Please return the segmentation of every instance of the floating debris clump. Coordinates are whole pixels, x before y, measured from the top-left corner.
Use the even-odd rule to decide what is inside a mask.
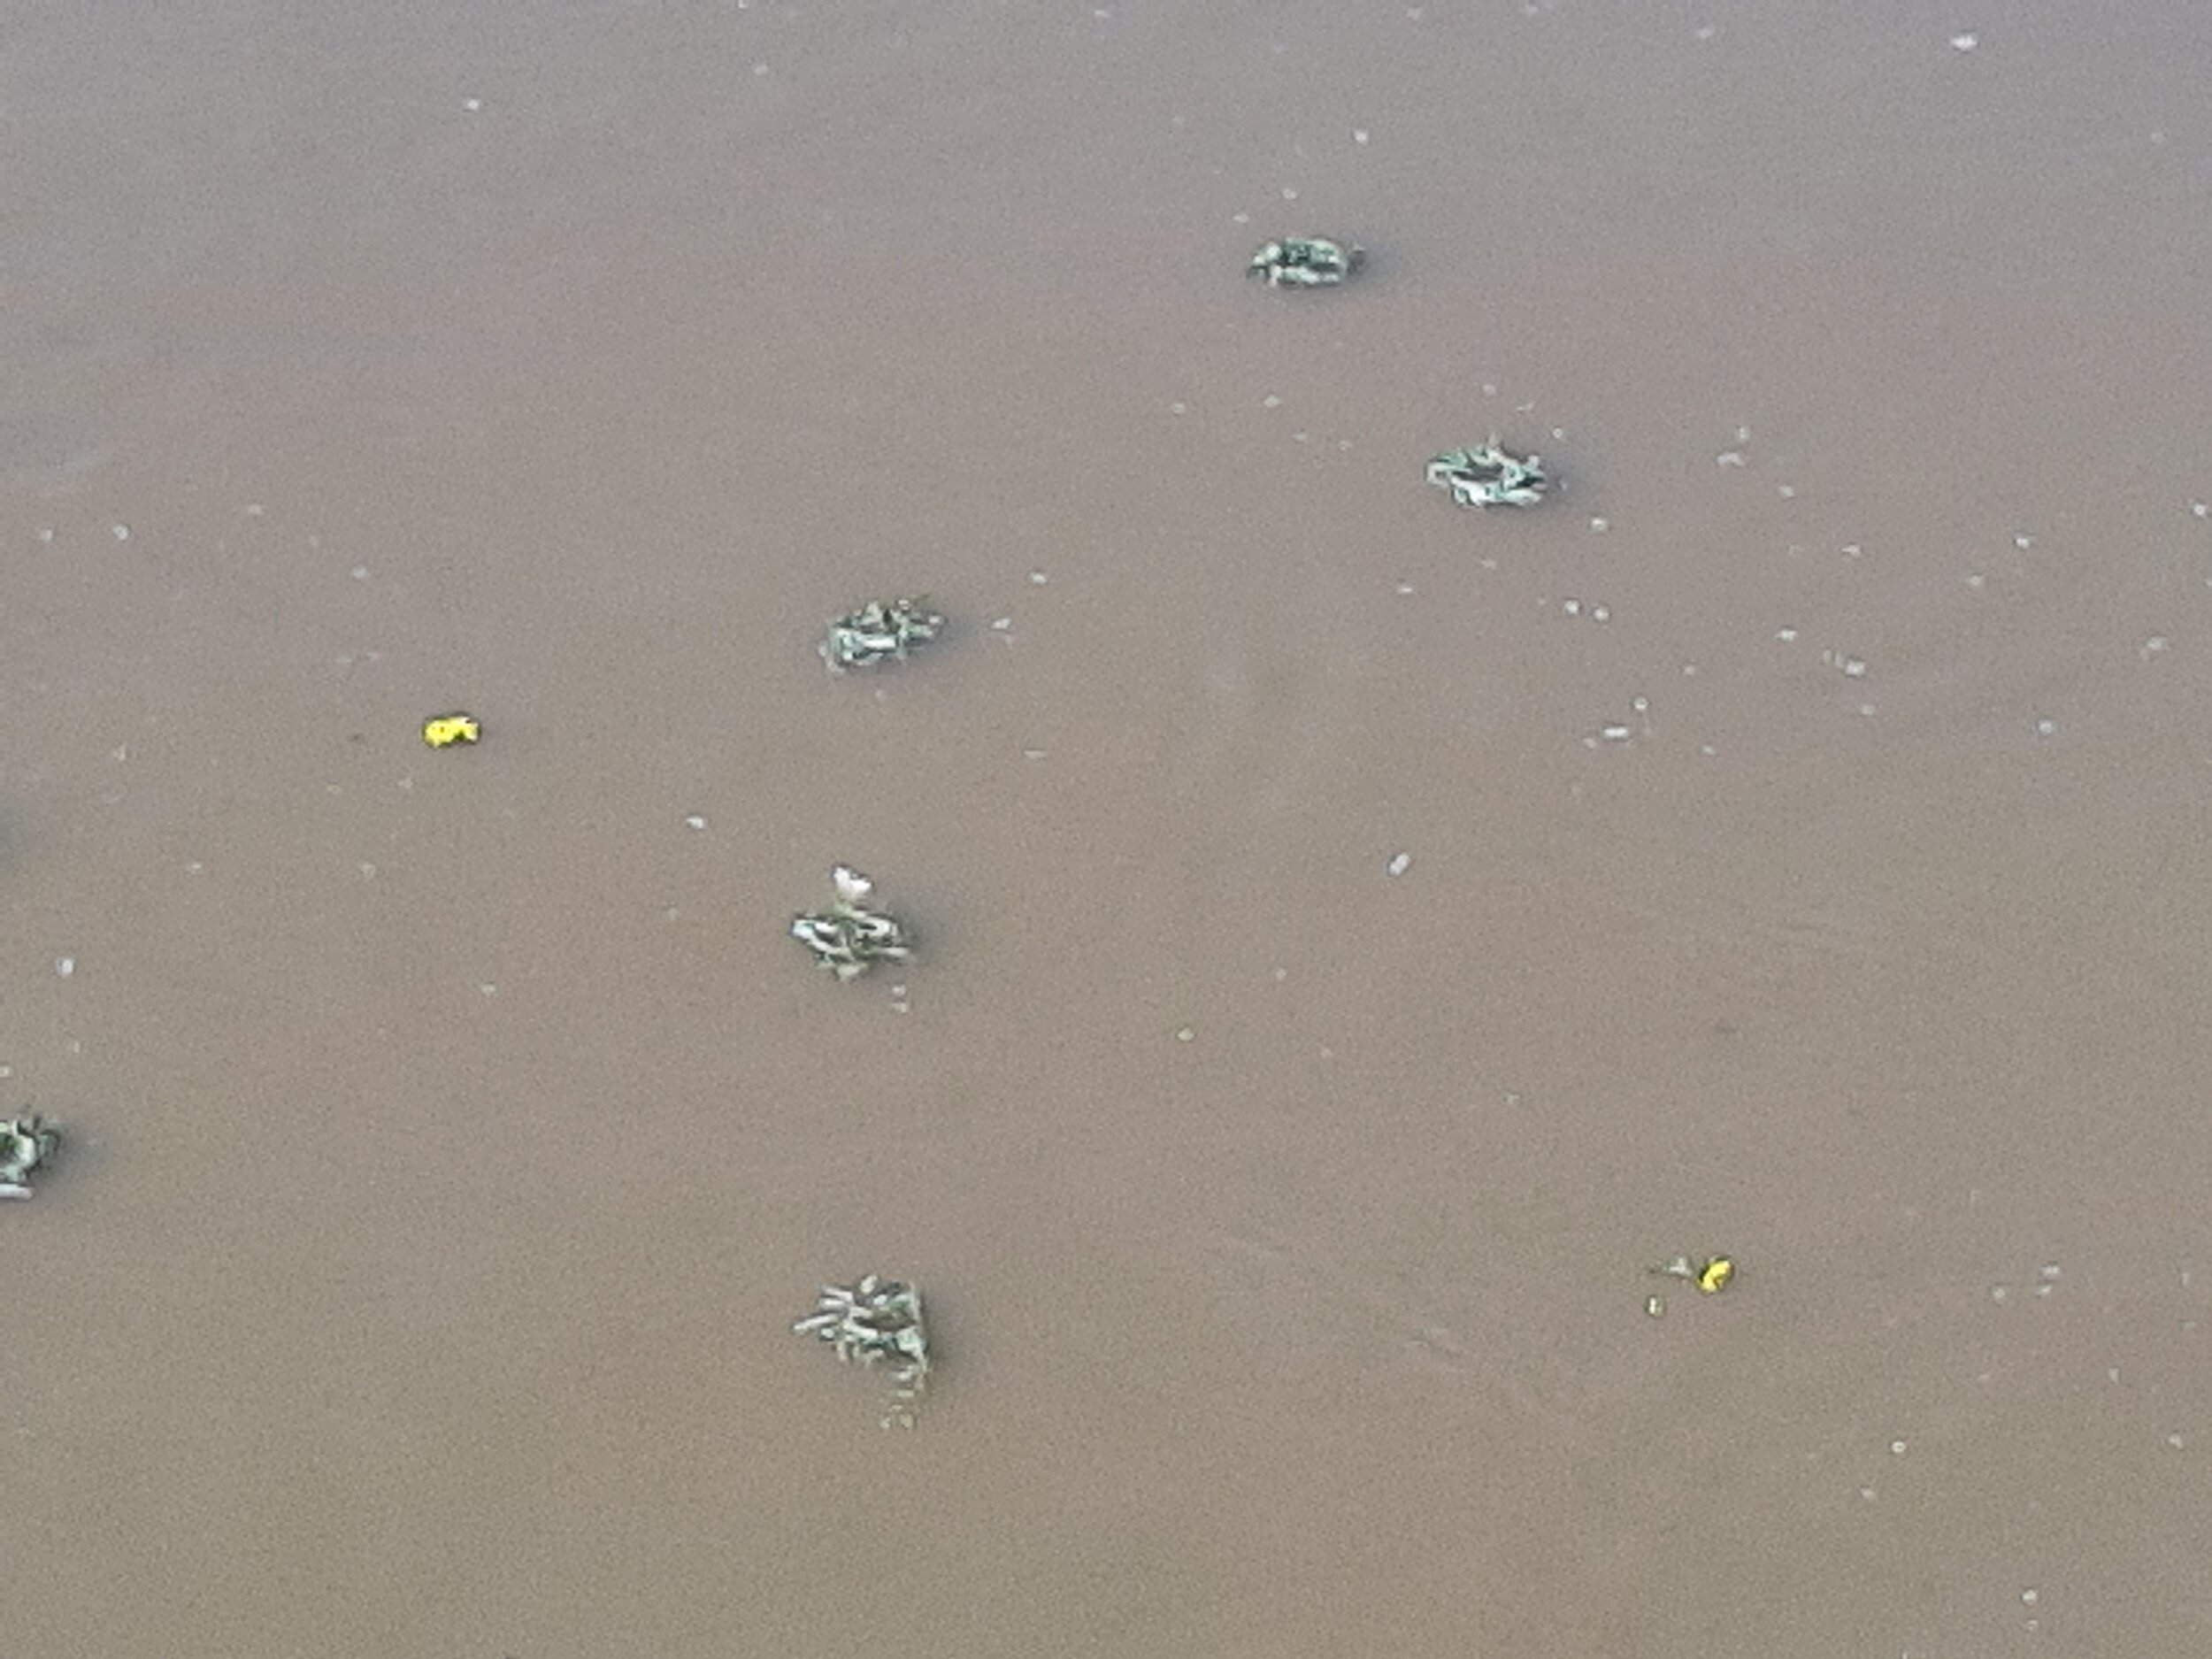
[[[1655,1275],[1680,1279],[1694,1284],[1701,1294],[1717,1294],[1727,1287],[1736,1271],[1736,1264],[1731,1256],[1721,1255],[1698,1261],[1686,1255],[1678,1255],[1648,1270]]]
[[[421,724],[422,741],[432,749],[442,749],[460,745],[473,745],[481,739],[481,725],[474,717],[465,712],[456,711],[430,717]]]
[[[1319,237],[1290,237],[1267,242],[1254,254],[1247,267],[1248,275],[1263,277],[1268,286],[1305,288],[1340,285],[1360,267],[1365,257],[1363,250]]]
[[[868,877],[841,864],[830,872],[836,897],[828,910],[799,915],[791,923],[790,933],[812,952],[818,965],[833,973],[841,981],[856,978],[880,960],[903,960],[911,954],[911,944],[904,928],[894,917],[866,908],[874,886]]]
[[[831,671],[835,673],[889,660],[905,660],[914,647],[934,640],[945,625],[944,617],[930,610],[926,598],[912,597],[873,602],[832,621],[818,649]]]
[[[1442,453],[1427,463],[1425,477],[1429,484],[1449,491],[1455,503],[1463,507],[1531,506],[1540,501],[1551,484],[1538,456],[1517,457],[1499,446],[1494,438],[1486,444]]]
[[[884,1427],[913,1425],[915,1410],[926,1389],[930,1361],[920,1294],[915,1287],[871,1273],[851,1286],[825,1286],[818,1294],[816,1311],[793,1325],[795,1333],[811,1334],[833,1346],[841,1360],[867,1367],[887,1364],[893,1386],[892,1402],[881,1421]]]
[[[58,1131],[46,1125],[39,1114],[27,1111],[13,1120],[0,1121],[0,1199],[27,1199],[33,1195],[29,1177],[50,1158],[60,1140]]]

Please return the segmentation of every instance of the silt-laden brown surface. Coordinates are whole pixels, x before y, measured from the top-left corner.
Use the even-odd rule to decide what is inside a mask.
[[[2015,1654],[2184,1655],[2212,1644],[2212,1225],[2207,1222],[2212,784],[2212,143],[2201,6],[1666,5],[268,5],[225,1],[27,12],[4,41],[0,419],[0,1105],[42,1109],[69,1138],[5,1233],[4,1648],[40,1655],[759,1655],[1942,1659]],[[787,1332],[826,1279],[911,1278],[931,1308],[937,1385],[912,1434],[877,1430],[885,1388]],[[834,984],[783,933],[840,860],[866,870],[925,943],[910,972]],[[918,589],[957,634],[894,672],[833,680],[809,653],[824,617]],[[1428,455],[1496,433],[1563,481],[1532,512],[1463,512],[1420,482]],[[1351,288],[1270,294],[1239,270],[1265,236],[1311,230],[1371,250]],[[1644,1273],[1669,1255],[1729,1250],[1741,1271],[1714,1298]],[[416,724],[455,706],[486,721],[480,748],[432,754]]]

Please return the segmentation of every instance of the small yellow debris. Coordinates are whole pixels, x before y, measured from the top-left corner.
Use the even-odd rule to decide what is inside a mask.
[[[1716,1257],[1705,1263],[1698,1271],[1695,1282],[1701,1293],[1708,1294],[1718,1294],[1728,1286],[1735,1271],[1735,1266],[1732,1259],[1724,1256]]]
[[[481,734],[480,724],[474,716],[458,711],[430,717],[422,723],[421,733],[424,742],[435,749],[458,745],[472,745],[480,741]]]

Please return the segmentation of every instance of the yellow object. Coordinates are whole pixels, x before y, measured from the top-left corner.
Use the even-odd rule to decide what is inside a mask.
[[[465,711],[433,716],[423,722],[421,733],[424,742],[434,749],[477,743],[482,734],[480,721]]]
[[[1717,1294],[1726,1287],[1736,1269],[1732,1258],[1719,1256],[1705,1263],[1698,1271],[1695,1281],[1699,1291],[1708,1294]]]

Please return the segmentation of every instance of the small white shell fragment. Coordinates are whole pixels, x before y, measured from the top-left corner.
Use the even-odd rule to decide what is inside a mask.
[[[66,979],[73,975],[76,966],[76,962],[73,956],[65,956],[56,958],[54,966],[57,976]]]
[[[116,541],[125,541],[130,538],[131,529],[127,524],[118,522],[111,526],[111,533]]]
[[[848,866],[837,865],[831,872],[833,884],[840,900],[847,904],[859,904],[872,893],[873,885],[871,879]]]
[[[1978,46],[1978,36],[1972,33],[1961,33],[1951,37],[1949,43],[1954,50],[1962,52],[1972,51]]]
[[[1412,858],[1410,853],[1401,851],[1389,859],[1386,868],[1386,874],[1392,877],[1402,876],[1410,868]]]
[[[693,813],[686,817],[684,822],[687,827],[694,831],[703,831],[707,826],[708,820],[703,814]]]
[[[1603,741],[1618,742],[1629,741],[1632,734],[1632,727],[1622,724],[1612,724],[1601,728],[1599,735]]]

